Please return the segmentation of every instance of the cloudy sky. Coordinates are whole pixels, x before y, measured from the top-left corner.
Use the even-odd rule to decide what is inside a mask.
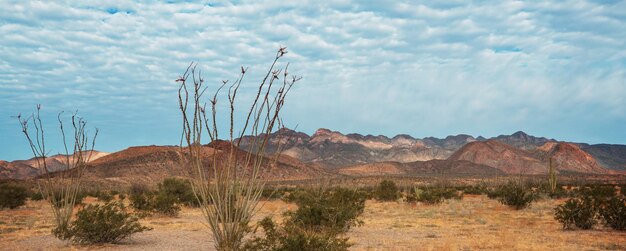
[[[96,148],[105,151],[117,151],[133,145],[177,145],[180,133],[176,79],[190,62],[198,62],[208,85],[215,88],[223,79],[234,79],[242,65],[249,67],[250,74],[244,82],[243,97],[250,94],[280,46],[287,46],[289,51],[282,63],[290,62],[290,72],[304,76],[288,97],[283,116],[287,125],[310,134],[321,127],[345,132],[393,136],[402,133],[417,137],[450,135],[462,133],[490,137],[522,130],[530,134],[577,142],[626,144],[626,1],[480,1],[427,1],[423,3],[412,1],[249,1],[226,2],[214,1],[70,1],[63,3],[48,1],[0,1],[0,133],[0,159],[8,160],[30,158],[29,150],[14,115],[33,113],[36,104],[42,104],[49,142],[58,142],[56,115],[59,111],[77,111],[89,121],[89,128],[99,127],[101,133]],[[49,143],[54,154],[59,144]]]

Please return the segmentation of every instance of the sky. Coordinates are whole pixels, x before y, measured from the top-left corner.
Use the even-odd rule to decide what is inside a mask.
[[[576,142],[626,144],[626,1],[283,1],[0,1],[0,132],[0,160],[28,159],[32,156],[15,116],[20,113],[27,117],[40,103],[51,154],[57,153],[61,142],[56,117],[59,111],[76,111],[87,120],[90,134],[98,127],[100,132],[95,149],[111,152],[138,145],[175,145],[179,142],[181,117],[178,108],[176,79],[191,62],[197,62],[208,87],[213,91],[223,80],[236,78],[242,66],[248,67],[248,75],[244,80],[240,98],[250,98],[279,47],[286,46],[289,53],[282,57],[279,68],[290,62],[289,72],[303,77],[289,93],[282,116],[286,126],[311,134],[318,128],[327,128],[345,133],[384,135],[408,134],[420,138],[429,136],[442,137],[459,134],[490,137],[522,130],[529,134]]]

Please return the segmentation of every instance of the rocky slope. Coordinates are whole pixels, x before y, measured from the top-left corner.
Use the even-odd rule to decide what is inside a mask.
[[[398,135],[391,138],[379,135],[344,134],[326,129],[319,129],[312,136],[288,129],[282,129],[270,135],[268,144],[263,153],[268,156],[281,152],[278,164],[264,169],[261,175],[267,179],[302,179],[335,173],[354,176],[382,174],[406,175],[452,173],[461,174],[541,174],[547,172],[550,158],[559,172],[571,172],[604,174],[626,170],[626,145],[594,145],[567,143],[541,137],[535,137],[522,132],[517,132],[510,135],[502,135],[488,139],[463,134],[441,138],[429,137],[421,139],[405,135]],[[180,155],[178,147],[170,146],[144,146],[130,148],[113,154],[94,152],[90,166],[92,171],[88,175],[94,178],[129,181],[133,179],[154,182],[168,176],[188,176],[180,165]],[[26,161],[0,162],[0,179],[21,179],[34,177],[40,173],[35,160],[31,159]],[[222,154],[229,151],[232,146],[226,142],[216,142],[204,147],[204,153],[207,158],[216,152]],[[255,137],[247,136],[240,139],[237,155],[259,151],[252,147]],[[49,167],[53,170],[58,170],[65,160],[65,155],[56,155],[48,158]]]
[[[38,162],[36,158],[33,158],[28,160],[18,160],[10,162],[4,161],[0,161],[0,179],[22,179],[31,178],[44,173],[43,166],[43,161]],[[46,165],[49,171],[54,172],[67,168],[67,163],[73,163],[74,158],[71,156],[70,156],[60,154],[52,156],[46,158]],[[100,158],[108,155],[110,153],[95,151],[84,151],[85,156],[89,156],[89,162],[92,162]]]

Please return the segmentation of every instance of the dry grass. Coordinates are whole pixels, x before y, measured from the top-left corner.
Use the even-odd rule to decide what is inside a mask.
[[[449,200],[439,205],[430,206],[422,205],[413,206],[399,203],[384,203],[368,201],[363,217],[365,224],[351,231],[348,235],[354,244],[353,249],[358,250],[429,250],[611,250],[626,250],[626,233],[602,229],[587,231],[563,231],[560,224],[553,219],[552,209],[561,201],[550,200],[537,202],[527,209],[515,211],[483,196],[466,196],[463,200]]]
[[[561,225],[553,219],[552,209],[562,201],[549,200],[536,202],[531,208],[518,211],[513,210],[483,196],[466,196],[462,201],[450,200],[434,206],[419,205],[415,206],[402,203],[368,201],[362,218],[366,224],[360,227],[353,228],[348,234],[355,250],[626,250],[626,232],[619,232],[602,228],[586,231],[563,231]],[[184,208],[179,217],[173,218],[155,216],[143,219],[141,223],[154,228],[153,231],[140,233],[120,245],[104,245],[93,247],[69,246],[53,237],[50,233],[54,223],[50,219],[51,213],[46,202],[28,202],[26,206],[16,210],[0,210],[0,250],[80,250],[89,249],[112,250],[209,250],[214,246],[202,222],[202,212],[197,209]],[[296,206],[280,201],[261,202],[261,210],[253,220],[253,223],[268,215],[279,216],[286,210]],[[92,198],[87,198],[85,202],[94,202]]]

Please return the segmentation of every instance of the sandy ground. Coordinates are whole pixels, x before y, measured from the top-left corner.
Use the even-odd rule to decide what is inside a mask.
[[[553,219],[552,209],[561,201],[546,200],[535,203],[531,208],[518,211],[513,210],[483,196],[467,196],[462,200],[450,200],[438,205],[410,205],[405,203],[368,201],[362,218],[364,224],[351,230],[347,235],[353,244],[352,250],[626,250],[626,232],[618,232],[601,227],[597,229],[584,231],[563,231],[561,225]],[[51,214],[44,202],[29,202],[26,206],[15,210],[0,210],[0,250],[213,250],[213,242],[199,210],[186,208],[175,218],[152,216],[140,221],[154,230],[138,234],[120,244],[114,245],[85,246],[71,245],[56,239],[49,233],[52,227]],[[265,202],[255,220],[267,215],[280,216],[286,209],[295,207],[280,201]]]

